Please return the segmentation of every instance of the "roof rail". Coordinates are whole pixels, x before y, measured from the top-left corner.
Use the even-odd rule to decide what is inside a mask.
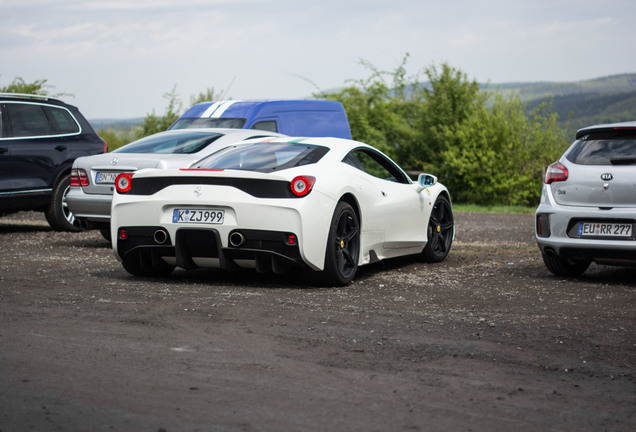
[[[0,92],[0,96],[5,97],[28,98],[32,99],[45,100],[63,102],[60,100],[46,95],[32,94],[19,93],[5,92]]]

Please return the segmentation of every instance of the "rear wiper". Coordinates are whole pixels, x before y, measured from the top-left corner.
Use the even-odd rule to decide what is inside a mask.
[[[611,158],[610,161],[612,165],[629,165],[636,164],[636,157],[627,157],[625,158]]]

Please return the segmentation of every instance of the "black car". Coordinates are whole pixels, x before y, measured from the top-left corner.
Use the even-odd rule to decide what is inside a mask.
[[[78,231],[82,228],[66,204],[65,197],[70,185],[70,174],[73,161],[78,157],[107,152],[107,145],[96,133],[78,109],[57,99],[44,96],[7,93],[0,93],[0,215],[24,210],[43,211],[47,220],[53,229],[63,231]]]

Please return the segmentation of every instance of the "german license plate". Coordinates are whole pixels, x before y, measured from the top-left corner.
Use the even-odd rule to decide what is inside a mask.
[[[578,236],[603,237],[631,237],[633,225],[632,224],[610,223],[584,222],[580,222],[578,225]]]
[[[223,224],[224,218],[224,210],[212,209],[208,209],[204,210],[200,209],[174,209],[173,212],[172,223],[195,223],[218,224]]]
[[[95,178],[95,184],[114,184],[116,178],[119,173],[117,172],[97,172]]]

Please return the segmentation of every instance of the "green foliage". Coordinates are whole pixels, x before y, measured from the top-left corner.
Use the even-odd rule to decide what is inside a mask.
[[[457,203],[453,203],[453,212],[480,213],[504,213],[509,214],[513,213],[530,214],[534,213],[536,207],[520,206],[496,205],[459,204]]]
[[[182,109],[182,104],[180,101],[176,92],[176,84],[171,91],[164,94],[163,97],[169,100],[165,112],[163,116],[157,116],[154,111],[146,116],[143,122],[139,124],[136,130],[136,138],[138,139],[149,135],[167,130],[179,117]]]
[[[112,151],[118,148],[135,140],[137,135],[134,128],[129,128],[120,127],[116,128],[104,128],[97,130],[98,135],[107,142],[109,151]]]
[[[548,104],[536,108],[531,117],[526,117],[526,107],[517,96],[512,95],[508,97],[497,95],[491,104],[481,106],[470,115],[453,131],[448,128],[443,128],[447,142],[451,144],[442,153],[442,162],[440,166],[440,177],[453,193],[457,202],[466,202],[478,204],[533,205],[537,203],[540,195],[543,168],[558,158],[567,144],[564,131],[560,130],[557,125],[558,115],[550,113]]]
[[[9,85],[5,86],[0,86],[0,92],[29,94],[40,95],[44,96],[48,95],[48,89],[53,87],[48,84],[46,79],[37,80],[31,83],[27,83],[20,77],[16,77]]]
[[[446,64],[428,67],[424,71],[429,80],[429,86],[423,86],[415,77],[407,77],[405,65],[408,54],[393,72],[380,71],[368,63],[362,63],[371,70],[371,76],[365,80],[360,80],[337,93],[317,95],[324,98],[338,100],[345,106],[354,139],[369,143],[387,154],[409,172],[432,172],[449,188],[456,202],[490,205],[535,205],[540,195],[543,168],[558,158],[568,144],[565,130],[560,128],[557,114],[551,112],[551,106],[545,103],[531,109],[515,94],[504,95],[485,91],[475,80],[469,80],[466,74]],[[387,77],[392,78],[390,87],[386,82]]]
[[[138,123],[133,127],[100,128],[97,132],[108,144],[110,151],[114,150],[133,141],[149,135],[167,130],[179,117],[182,110],[182,104],[176,91],[176,85],[172,90],[163,95],[168,101],[165,111],[163,115],[157,115],[154,111],[146,116],[141,123]],[[214,89],[211,87],[202,92],[190,98],[192,105],[204,101],[217,100],[219,95],[215,95]]]
[[[50,85],[46,79],[40,79],[29,83],[24,81],[24,79],[20,77],[16,77],[11,83],[6,86],[0,86],[0,92],[11,93],[31,94],[35,95],[57,97],[73,96],[69,93],[56,93],[52,94],[50,91],[55,87]]]
[[[373,72],[368,79],[360,80],[336,93],[322,93],[314,96],[321,98],[340,101],[344,105],[354,139],[367,143],[381,150],[394,159],[402,161],[408,160],[411,151],[421,139],[421,132],[415,128],[415,121],[421,114],[422,105],[420,100],[415,99],[420,95],[409,90],[417,80],[406,76],[405,65],[408,53],[395,71],[381,71],[367,62],[361,62]],[[387,84],[385,78],[390,78],[391,84]]]
[[[219,100],[223,96],[219,94],[216,94],[213,87],[209,87],[203,92],[201,92],[197,95],[191,96],[190,100],[190,104],[193,105],[203,102]]]

